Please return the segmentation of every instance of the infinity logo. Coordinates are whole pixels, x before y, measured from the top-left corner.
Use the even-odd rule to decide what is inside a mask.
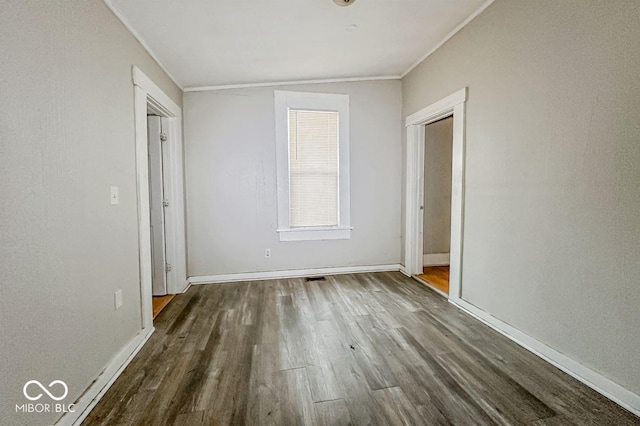
[[[58,397],[55,396],[44,387],[39,381],[35,380],[31,380],[24,384],[23,393],[26,398],[32,401],[39,400],[43,396],[42,392],[35,396],[30,396],[27,391],[27,389],[31,384],[36,385],[45,393],[52,399],[56,401],[60,401],[66,397],[68,393],[68,387],[63,381],[59,380],[52,381],[48,386],[50,388],[57,384],[61,384],[64,390],[62,396]]]

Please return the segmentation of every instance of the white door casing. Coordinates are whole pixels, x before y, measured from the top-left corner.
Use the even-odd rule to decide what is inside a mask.
[[[465,104],[467,97],[467,88],[463,88],[449,96],[438,101],[406,118],[407,143],[406,156],[406,209],[404,274],[411,276],[422,273],[423,263],[423,232],[424,172],[425,126],[448,116],[453,116],[452,176],[451,209],[450,277],[449,300],[455,302],[461,299],[461,293],[464,205],[465,143]]]
[[[157,114],[166,118],[168,140],[163,147],[164,167],[164,197],[168,202],[168,207],[164,209],[165,231],[165,250],[167,262],[173,267],[167,277],[167,292],[171,294],[180,293],[187,289],[184,198],[183,166],[182,109],[138,68],[134,66],[132,72],[134,92],[135,137],[138,213],[139,253],[142,324],[142,330],[153,328],[152,304],[151,232],[150,220],[147,120],[147,112],[150,108]]]

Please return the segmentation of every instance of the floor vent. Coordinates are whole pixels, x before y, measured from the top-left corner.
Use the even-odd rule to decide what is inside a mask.
[[[316,281],[324,281],[326,280],[324,276],[318,276],[314,277],[308,277],[304,280],[307,282]]]

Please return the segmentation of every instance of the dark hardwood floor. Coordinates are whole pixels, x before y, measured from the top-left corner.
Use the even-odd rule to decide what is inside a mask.
[[[297,279],[205,285],[191,288],[186,294],[179,295],[161,312],[155,322],[156,332],[86,419],[84,425],[210,425],[243,424],[303,425],[377,424],[472,425],[499,424],[562,425],[640,425],[640,419],[449,304],[444,298],[399,273],[328,276],[324,282]]]

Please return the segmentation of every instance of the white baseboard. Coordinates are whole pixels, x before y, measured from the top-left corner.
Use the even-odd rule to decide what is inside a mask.
[[[449,265],[450,257],[449,253],[438,253],[434,254],[423,254],[423,266],[430,266]]]
[[[585,366],[497,318],[474,305],[457,297],[456,301],[450,298],[450,302],[508,338],[596,391],[640,417],[640,395],[635,394],[599,373]]]
[[[404,265],[401,265],[400,268],[400,272],[406,276],[410,278],[412,277],[412,274],[409,272],[408,271]]]
[[[154,327],[149,329],[140,331],[116,356],[105,368],[102,372],[79,399],[74,402],[75,406],[75,412],[69,412],[59,419],[55,426],[73,426],[80,425],[99,401],[102,397],[148,340],[154,331]]]
[[[207,284],[228,282],[241,281],[251,281],[292,278],[321,275],[329,275],[391,271],[400,271],[403,267],[399,264],[387,264],[385,265],[357,266],[351,267],[318,268],[314,269],[285,270],[261,272],[236,273],[204,276],[194,276],[189,278],[189,284]]]

